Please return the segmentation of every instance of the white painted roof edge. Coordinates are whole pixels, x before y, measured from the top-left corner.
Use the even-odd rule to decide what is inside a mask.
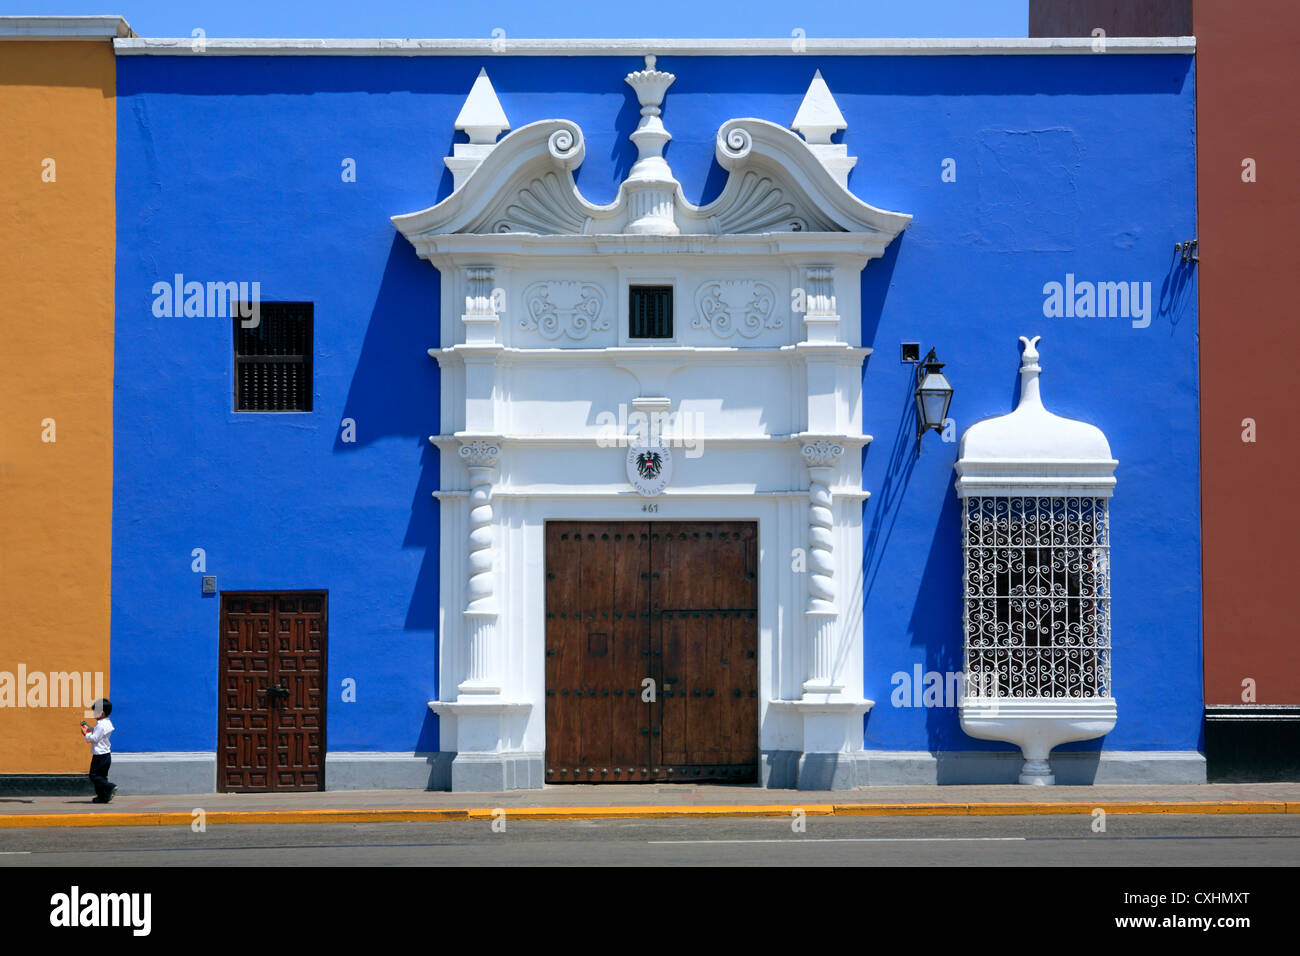
[[[757,56],[978,55],[1094,54],[1094,38],[1081,38],[829,39],[808,38],[706,39],[324,39],[205,38],[201,44],[191,37],[169,38],[132,37],[113,41],[118,55],[187,55],[478,56],[611,56],[655,54],[686,56]],[[1196,37],[1105,37],[1105,54],[1195,54]]]
[[[0,39],[59,40],[96,40],[135,37],[134,33],[125,19],[118,16],[9,16],[0,16]]]

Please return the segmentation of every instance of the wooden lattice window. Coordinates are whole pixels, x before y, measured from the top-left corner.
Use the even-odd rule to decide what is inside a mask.
[[[247,305],[237,312],[233,322],[235,363],[235,411],[289,411],[308,412],[312,410],[313,303],[262,302],[257,308],[256,325],[253,318],[244,318],[238,313],[251,311]]]
[[[673,338],[673,288],[669,286],[632,286],[629,290],[629,338]]]

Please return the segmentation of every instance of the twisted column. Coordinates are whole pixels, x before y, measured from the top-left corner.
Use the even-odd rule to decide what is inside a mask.
[[[810,473],[808,550],[808,591],[805,618],[807,634],[804,693],[835,693],[843,689],[834,680],[834,660],[837,612],[835,601],[834,576],[833,500],[830,487],[833,464],[844,454],[843,444],[824,440],[804,444],[802,454]]]
[[[468,564],[467,598],[463,616],[468,634],[468,678],[457,687],[462,694],[497,694],[502,687],[497,673],[495,644],[497,611],[494,570],[494,516],[491,501],[493,473],[500,456],[500,446],[490,441],[474,440],[462,443],[459,454],[470,472]]]

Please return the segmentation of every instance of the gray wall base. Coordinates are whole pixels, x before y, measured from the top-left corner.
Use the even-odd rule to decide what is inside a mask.
[[[796,787],[799,790],[843,790],[852,789],[859,784],[858,761],[853,754],[831,753],[804,753],[799,757]]]
[[[804,753],[797,751],[767,751],[762,753],[760,765],[760,785],[770,789],[825,790],[849,790],[864,785],[866,772],[863,754],[825,753]]]
[[[1018,751],[865,751],[852,754],[804,754],[797,751],[769,751],[761,754],[760,785],[772,789],[839,790],[876,786],[1016,784],[1023,759]],[[482,754],[341,752],[326,754],[326,787],[330,790],[385,789],[444,790],[459,792],[499,792],[522,789],[540,789],[544,782],[544,757],[540,753]],[[1121,784],[1197,784],[1206,782],[1206,760],[1198,751],[1107,751],[1054,753],[1049,760],[1058,785]],[[114,753],[109,776],[122,795],[213,793],[216,789],[216,755],[212,753]],[[39,794],[39,786],[51,784],[81,792],[83,776],[51,775],[50,781],[36,781],[37,774],[0,777],[0,792]]]
[[[760,785],[765,788],[780,789],[795,789],[797,785],[799,760],[802,755],[799,751],[766,751],[761,754],[759,773]]]
[[[859,786],[904,786],[946,784],[1017,784],[1023,758],[1019,751],[954,751],[933,753],[925,751],[866,751],[858,755]],[[1104,751],[1052,753],[1050,763],[1058,785],[1147,784],[1197,784],[1206,782],[1205,757],[1197,751]]]
[[[1023,758],[1019,751],[957,751],[933,753],[926,751],[865,751],[852,754],[804,754],[797,751],[764,751],[760,765],[760,784],[768,789],[839,790],[876,786],[966,785],[1017,784]],[[1206,783],[1206,758],[1197,751],[1105,751],[1053,753],[1050,762],[1058,785],[1148,784],[1146,785]]]
[[[327,790],[366,790],[389,789],[446,790],[451,787],[451,765],[454,754],[437,752],[422,753],[360,752],[329,752],[325,758],[325,784]]]
[[[508,754],[447,754],[453,757],[450,767],[450,789],[454,792],[500,792],[508,790],[542,789],[544,777],[544,758],[542,753],[512,753]]]
[[[213,793],[216,788],[216,754],[200,753],[113,753],[108,779],[119,788],[119,795]]]

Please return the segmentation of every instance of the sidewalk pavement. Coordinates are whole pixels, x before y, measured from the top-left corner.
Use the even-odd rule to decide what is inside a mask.
[[[402,790],[250,794],[132,795],[120,792],[110,805],[94,804],[85,796],[0,797],[0,828],[189,825],[201,809],[206,823],[317,823],[409,822],[489,819],[501,810],[511,819],[613,819],[617,818],[787,816],[800,809],[809,815],[901,816],[942,815],[1090,814],[1097,807],[1109,813],[1248,814],[1300,813],[1300,782],[1279,783],[1182,785],[1129,785],[1036,787],[1014,785],[877,787],[843,791],[766,790],[755,786],[670,784],[549,786],[543,789],[497,793],[460,793]]]

